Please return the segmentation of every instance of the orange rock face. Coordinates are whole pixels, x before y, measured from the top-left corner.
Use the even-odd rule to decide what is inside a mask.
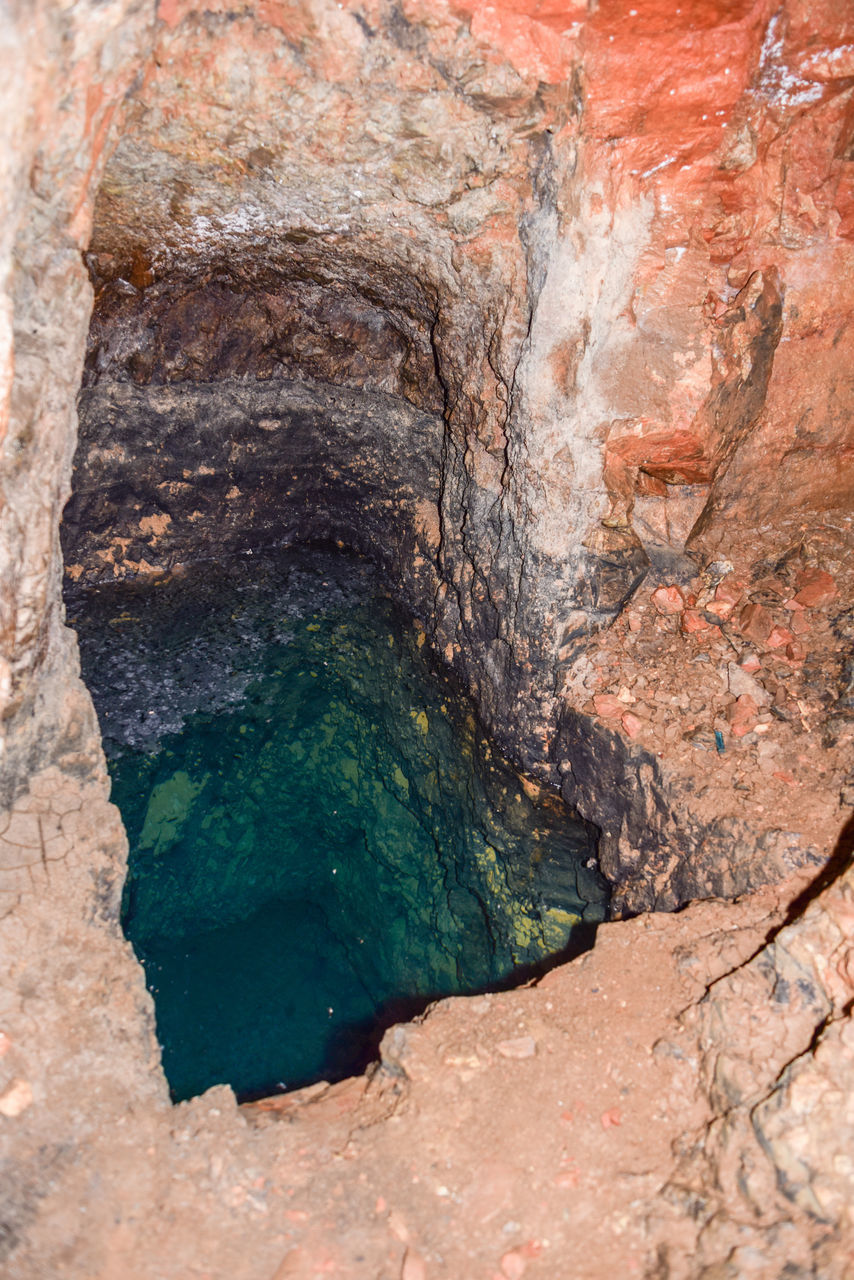
[[[585,157],[614,202],[648,199],[652,213],[648,246],[638,263],[631,315],[638,331],[628,331],[615,378],[627,391],[608,438],[611,497],[624,509],[635,467],[666,480],[712,485],[698,532],[712,546],[723,536],[726,512],[759,522],[783,507],[809,511],[825,504],[829,492],[840,505],[852,491],[852,433],[838,406],[851,396],[851,328],[841,318],[851,313],[851,91],[848,83],[852,14],[831,3],[709,5],[637,5],[629,19],[618,8],[602,4],[584,34],[590,90],[586,120],[595,140]],[[778,293],[782,310],[779,342],[767,307],[761,317],[737,291],[759,287],[759,272]],[[774,353],[750,359],[761,330]],[[607,175],[595,150],[608,142]]]

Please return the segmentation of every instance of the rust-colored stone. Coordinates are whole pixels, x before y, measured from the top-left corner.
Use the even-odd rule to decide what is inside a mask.
[[[744,596],[745,586],[741,583],[728,579],[721,582],[716,586],[714,594],[715,611],[720,613],[722,607],[729,606],[729,614]],[[729,616],[722,613],[721,616]]]
[[[679,587],[672,585],[668,586],[661,586],[652,593],[651,600],[656,610],[663,615],[680,614],[685,608],[685,598]]]
[[[605,718],[614,719],[621,717],[625,711],[625,705],[617,696],[605,693],[593,695],[593,703],[597,714]]]
[[[775,625],[772,629],[766,640],[766,644],[769,649],[776,649],[784,647],[788,645],[792,642],[793,638],[792,632],[786,628]]]
[[[687,634],[695,634],[707,631],[711,629],[712,625],[697,609],[687,608],[682,612],[681,623],[682,630]]]
[[[753,730],[756,726],[758,714],[758,706],[754,699],[748,694],[743,694],[727,707],[726,713],[731,733],[736,737],[742,737]]]
[[[829,573],[819,570],[813,570],[800,575],[799,579],[800,589],[794,597],[794,602],[805,608],[822,608],[832,602],[838,596],[838,591],[835,581]]]
[[[637,739],[641,734],[644,728],[644,720],[632,712],[624,712],[621,718],[621,723],[627,735],[633,740]]]
[[[750,603],[741,610],[738,619],[738,626],[742,634],[760,647],[764,646],[773,629],[773,619],[766,609],[758,603]]]

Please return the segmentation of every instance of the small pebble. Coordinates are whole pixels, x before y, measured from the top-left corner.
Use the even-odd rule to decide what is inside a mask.
[[[536,1052],[536,1042],[530,1035],[497,1042],[496,1051],[502,1056],[509,1059],[525,1059],[534,1056]]]
[[[15,1079],[0,1096],[0,1114],[9,1118],[14,1118],[22,1114],[33,1103],[33,1091],[29,1082],[22,1079]]]

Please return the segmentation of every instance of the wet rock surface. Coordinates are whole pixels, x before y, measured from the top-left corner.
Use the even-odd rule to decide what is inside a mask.
[[[113,801],[121,810],[131,849],[123,901],[122,925],[143,965],[154,997],[164,1066],[173,1096],[182,1101],[225,1081],[243,1098],[355,1074],[373,1060],[382,1030],[440,997],[524,982],[590,944],[607,908],[607,885],[597,871],[594,833],[551,792],[516,772],[490,745],[458,684],[432,660],[424,633],[388,597],[371,565],[338,552],[286,551],[68,593],[87,679],[110,762]]]
[[[442,421],[382,392],[357,394],[325,383],[269,381],[138,389],[131,384],[109,384],[81,395],[81,439],[77,454],[73,495],[62,520],[67,575],[74,581],[107,580],[165,570],[182,563],[228,557],[270,546],[307,542],[341,543],[376,558],[407,603],[425,608],[437,589]]]

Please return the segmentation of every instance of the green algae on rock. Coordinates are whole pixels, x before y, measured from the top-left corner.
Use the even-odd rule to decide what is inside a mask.
[[[175,1098],[186,1098],[224,1080],[245,1096],[346,1075],[370,1061],[379,1027],[417,1001],[495,986],[580,943],[574,929],[603,919],[608,893],[596,867],[593,834],[554,797],[522,777],[490,746],[467,699],[433,661],[423,633],[383,593],[372,568],[352,558],[311,551],[292,551],[200,568],[170,579],[89,589],[70,598],[86,676],[99,712],[113,778],[113,797],[124,817],[132,849],[124,901],[124,928],[144,965],[155,1002],[164,1066]]]

